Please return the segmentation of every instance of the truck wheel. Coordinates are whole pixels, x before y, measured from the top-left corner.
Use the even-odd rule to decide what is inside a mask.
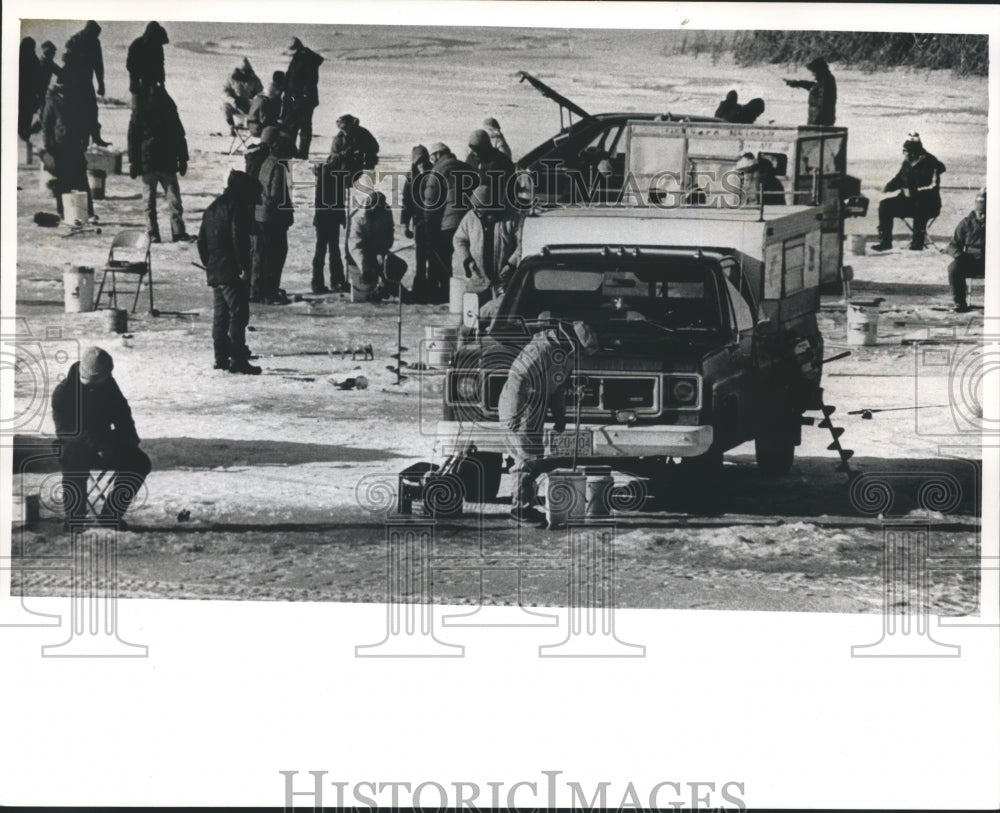
[[[455,472],[463,484],[466,500],[470,502],[484,502],[494,500],[498,493],[500,484],[502,467],[502,454],[490,452],[472,452],[461,459],[456,466]]]
[[[788,431],[770,430],[759,433],[755,439],[755,451],[758,468],[767,476],[780,476],[788,473],[794,460],[795,444],[794,437]]]

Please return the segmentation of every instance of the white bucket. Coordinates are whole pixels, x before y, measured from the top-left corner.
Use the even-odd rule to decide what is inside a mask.
[[[86,223],[88,218],[87,197],[87,191],[73,190],[62,195],[64,213],[63,218],[66,223],[72,224],[76,222]]]
[[[878,319],[879,315],[877,309],[868,309],[855,306],[847,306],[847,344],[853,346],[877,345]]]
[[[451,362],[457,346],[458,334],[458,327],[435,327],[427,326],[425,330],[425,338],[422,344],[423,356],[422,360],[425,365],[431,367],[447,367]]]
[[[852,254],[858,256],[866,256],[866,245],[867,237],[864,235],[850,235],[850,249]]]
[[[65,309],[67,313],[89,312],[93,310],[94,284],[94,269],[86,267],[75,266],[64,271],[64,287]]]
[[[545,499],[545,511],[548,524],[550,528],[562,527],[571,521],[582,522],[586,516],[587,496],[587,477],[583,471],[574,471],[570,469],[556,469],[540,478],[539,487]]]

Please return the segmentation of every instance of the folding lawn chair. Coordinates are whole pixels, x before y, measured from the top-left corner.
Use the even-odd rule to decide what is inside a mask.
[[[246,151],[251,135],[246,123],[248,114],[236,113],[234,116],[234,123],[232,129],[232,138],[228,152],[229,155],[238,154]]]
[[[148,277],[149,312],[154,314],[153,293],[153,281],[151,268],[150,241],[148,234],[144,230],[132,229],[119,232],[113,240],[95,302],[95,309],[99,308],[107,277],[111,273],[111,285],[107,295],[109,305],[117,309],[117,275],[124,274],[137,277],[136,290],[131,312],[135,313],[144,278]]]
[[[935,243],[930,234],[930,229],[938,217],[928,219],[925,228],[924,237],[925,245],[932,247],[939,253],[943,253],[941,248]],[[905,218],[901,218],[903,223],[912,235],[914,232],[911,222]]]

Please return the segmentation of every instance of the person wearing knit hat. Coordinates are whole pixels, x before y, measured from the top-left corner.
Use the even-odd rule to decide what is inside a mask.
[[[927,222],[938,215],[941,209],[940,186],[940,177],[946,170],[945,165],[925,149],[918,133],[910,131],[902,145],[904,156],[899,172],[883,187],[883,192],[899,191],[896,196],[885,198],[879,203],[879,241],[872,249],[876,251],[887,251],[893,247],[892,238],[894,218],[913,218],[912,238],[909,248],[915,250],[923,250]]]
[[[429,214],[424,196],[424,176],[433,169],[428,148],[418,144],[411,149],[411,166],[406,176],[402,194],[402,205],[400,219],[406,237],[414,239],[415,257],[414,278],[408,298],[412,301],[422,301],[426,298],[429,246],[428,220]]]
[[[805,66],[813,73],[813,80],[794,80],[786,79],[785,83],[790,87],[805,89],[809,91],[808,102],[808,115],[807,124],[813,126],[834,126],[836,119],[837,87],[836,81],[823,57],[816,57]]]
[[[954,259],[949,265],[948,272],[956,312],[965,313],[971,310],[968,304],[968,279],[983,279],[985,275],[986,209],[986,191],[985,187],[980,190],[975,199],[973,210],[959,223],[946,250]]]
[[[293,37],[289,51],[292,57],[286,72],[286,85],[289,98],[289,121],[290,135],[295,156],[301,159],[308,159],[312,136],[313,113],[319,102],[318,90],[319,68],[326,59],[304,45],[297,37]]]
[[[501,129],[499,122],[494,117],[486,117],[483,121],[483,125],[490,137],[493,146],[500,152],[508,157],[512,157],[511,150]]]
[[[93,346],[84,349],[80,360],[71,366],[66,376],[54,389],[51,401],[52,415],[58,441],[62,479],[63,506],[66,524],[83,521],[88,513],[87,482],[90,470],[114,471],[113,481],[99,518],[104,522],[116,524],[119,530],[127,529],[122,518],[151,470],[150,459],[139,448],[140,442],[129,405],[113,376],[114,360],[103,348]]]

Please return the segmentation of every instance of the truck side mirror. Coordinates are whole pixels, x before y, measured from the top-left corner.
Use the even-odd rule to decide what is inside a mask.
[[[479,299],[478,294],[466,292],[462,298],[462,322],[464,327],[471,329],[477,327],[479,319]]]

